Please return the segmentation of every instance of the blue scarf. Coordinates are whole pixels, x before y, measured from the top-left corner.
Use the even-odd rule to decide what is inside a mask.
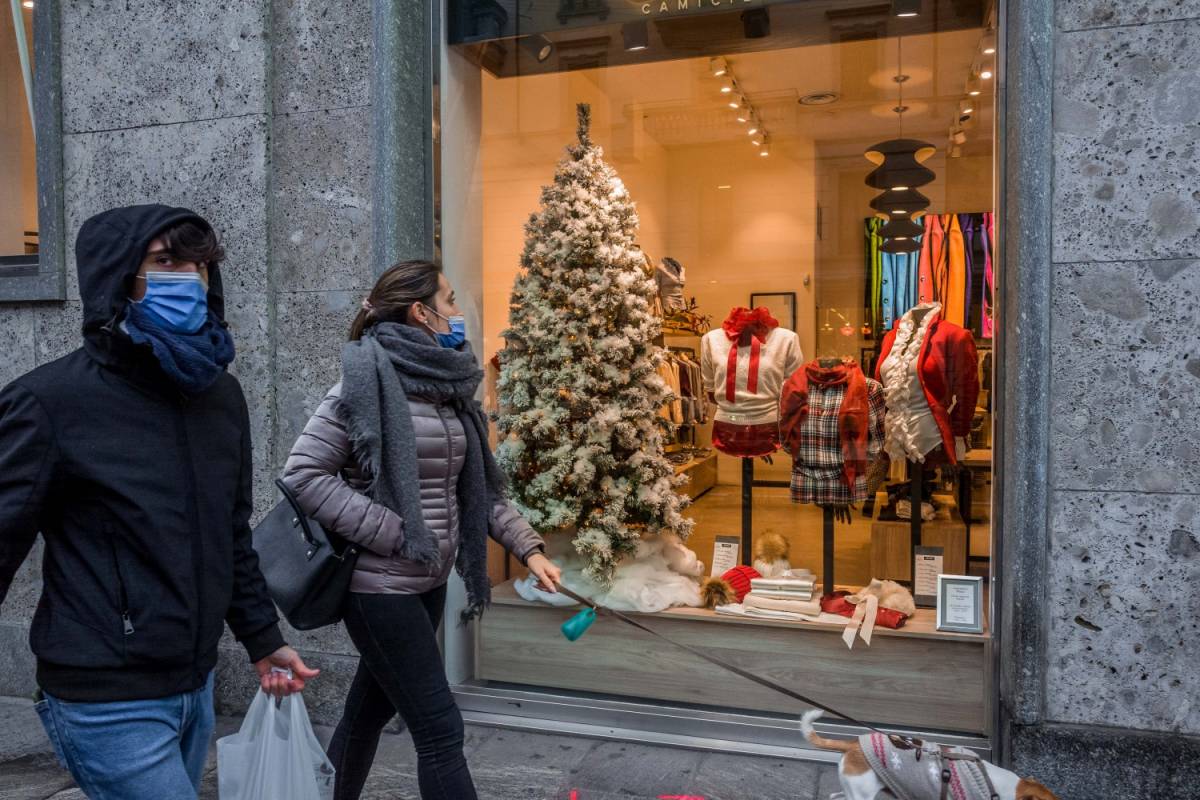
[[[130,303],[124,327],[133,342],[140,345],[149,345],[163,370],[181,390],[189,394],[197,394],[206,390],[216,381],[234,359],[235,350],[232,338],[216,316],[210,311],[204,326],[194,334],[181,334],[167,331],[157,325],[138,305]]]

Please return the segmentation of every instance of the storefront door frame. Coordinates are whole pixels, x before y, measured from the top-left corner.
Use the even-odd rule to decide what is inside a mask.
[[[1053,54],[1053,3],[1049,0],[999,0],[998,21],[996,164],[999,281],[996,291],[1000,320],[995,341],[994,409],[995,415],[991,637],[991,728],[986,739],[939,736],[939,740],[975,747],[1001,763],[1007,762],[1006,743],[1013,726],[1037,724],[1042,714],[1048,512],[1050,311]],[[830,754],[796,747],[795,722],[752,715],[515,687],[481,686],[473,682],[475,629],[450,624],[444,632],[447,669],[465,719],[483,724],[543,731],[560,731],[609,738],[830,761]],[[439,253],[444,245],[442,203],[463,200],[456,192],[471,182],[470,169],[456,173],[455,186],[443,187],[442,164],[478,148],[478,131],[443,136],[442,112],[452,101],[456,122],[472,117],[470,92],[479,88],[450,63],[444,36],[445,2],[439,14],[427,13],[432,82],[427,173],[434,177],[427,209],[430,253]],[[481,312],[482,263],[449,263],[480,248],[463,230],[452,230],[446,256],[460,295],[474,298],[476,314]],[[453,621],[465,598],[457,580],[452,587],[446,618]],[[387,201],[377,207],[376,216],[391,214]]]

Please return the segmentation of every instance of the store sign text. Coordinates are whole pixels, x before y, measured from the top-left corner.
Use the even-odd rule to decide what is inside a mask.
[[[647,2],[642,4],[641,9],[643,15],[677,13],[681,12],[698,11],[726,6],[732,7],[741,4],[750,4],[756,0],[658,0],[658,2]]]

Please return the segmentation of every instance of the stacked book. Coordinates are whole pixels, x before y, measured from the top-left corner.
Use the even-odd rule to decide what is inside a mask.
[[[744,597],[743,604],[748,615],[768,616],[777,618],[781,615],[794,615],[798,617],[812,617],[821,614],[820,603],[815,576],[806,570],[786,572],[783,576],[770,578],[756,578],[751,580],[751,591]]]

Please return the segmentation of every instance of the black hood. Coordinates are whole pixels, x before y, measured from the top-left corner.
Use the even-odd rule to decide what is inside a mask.
[[[115,208],[89,218],[82,226],[77,237],[75,250],[83,312],[83,333],[86,349],[96,359],[106,363],[113,361],[116,324],[124,315],[133,282],[150,242],[162,231],[182,222],[191,221],[211,230],[211,226],[203,217],[188,209],[153,204]],[[224,307],[221,275],[218,266],[209,268],[208,307],[220,320],[224,321]]]

